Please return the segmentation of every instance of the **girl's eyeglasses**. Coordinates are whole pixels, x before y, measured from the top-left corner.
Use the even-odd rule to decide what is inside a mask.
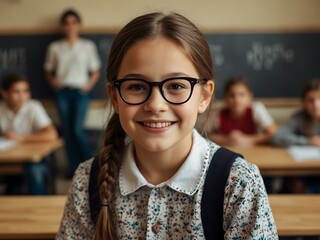
[[[148,99],[152,93],[152,89],[156,86],[159,87],[162,97],[168,102],[172,104],[182,104],[187,102],[191,98],[193,91],[195,85],[199,83],[206,83],[208,79],[199,79],[188,77],[175,77],[166,79],[160,82],[151,82],[141,79],[135,79],[131,78],[129,79],[125,79],[113,80],[112,85],[116,87],[122,100],[126,103],[130,105],[137,105],[145,103]]]

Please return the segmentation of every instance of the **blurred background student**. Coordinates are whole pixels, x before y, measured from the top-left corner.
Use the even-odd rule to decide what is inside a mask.
[[[263,104],[259,102],[253,102],[253,94],[247,80],[241,76],[234,76],[227,81],[224,90],[224,106],[218,113],[216,120],[214,133],[210,137],[211,140],[220,145],[224,146],[228,145],[237,146],[249,146],[259,144],[268,143],[275,132],[276,128],[274,121]]]
[[[46,76],[55,94],[55,98],[59,112],[62,131],[65,141],[67,155],[69,162],[69,172],[67,176],[70,178],[80,162],[89,159],[90,153],[88,143],[83,128],[84,122],[90,99],[89,94],[99,78],[100,61],[95,44],[90,40],[80,38],[81,17],[75,10],[67,10],[62,15],[60,21],[61,27],[64,34],[64,38],[54,42],[49,45],[44,66],[46,72]]]
[[[1,93],[4,101],[0,103],[0,136],[20,142],[38,142],[55,140],[58,136],[56,130],[41,103],[35,100],[31,100],[30,87],[27,79],[25,76],[15,73],[11,73],[6,75],[5,75],[1,81]],[[45,194],[45,177],[47,169],[45,160],[38,163],[29,163],[26,169],[26,173],[28,180],[28,188],[30,194]],[[10,176],[7,188],[7,193],[16,193],[11,191],[14,187],[9,184],[18,183]]]
[[[273,139],[273,142],[277,145],[283,146],[296,145],[307,145],[320,146],[320,79],[313,79],[305,86],[301,94],[302,108],[296,113],[280,128],[278,130]]]
[[[291,117],[282,127],[278,129],[277,133],[273,136],[273,143],[280,146],[303,145],[320,146],[320,79],[314,79],[307,83],[303,90],[301,95],[302,109],[301,109],[293,115]],[[287,190],[291,192],[320,192],[320,178],[291,178],[287,180]]]

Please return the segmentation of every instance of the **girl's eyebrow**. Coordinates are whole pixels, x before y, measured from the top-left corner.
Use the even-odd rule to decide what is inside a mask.
[[[173,73],[168,73],[163,75],[161,79],[165,79],[173,77],[180,77],[184,76],[185,77],[189,77],[190,75],[183,72],[171,72]],[[123,78],[122,76],[123,79],[128,78],[135,78],[150,79],[148,76],[142,74],[136,73],[128,73],[130,74],[126,74]]]
[[[138,78],[141,79],[139,78],[145,79],[148,77],[142,74],[134,73],[128,73],[130,74],[126,74],[123,78],[122,76],[123,79],[128,78]]]
[[[165,78],[178,77],[183,77],[181,76],[185,77],[189,77],[190,75],[183,72],[174,72],[170,73],[163,75],[164,80]]]

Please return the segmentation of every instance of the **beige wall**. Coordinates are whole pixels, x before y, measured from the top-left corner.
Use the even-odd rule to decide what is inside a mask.
[[[64,9],[71,7],[75,8],[82,14],[84,21],[84,26],[87,31],[91,31],[96,29],[109,31],[117,29],[133,17],[139,14],[157,10],[166,11],[176,11],[187,16],[198,24],[203,30],[210,31],[244,31],[273,30],[312,29],[320,30],[320,0],[0,0],[0,32],[33,31],[53,31],[57,26],[57,21],[58,17]]]

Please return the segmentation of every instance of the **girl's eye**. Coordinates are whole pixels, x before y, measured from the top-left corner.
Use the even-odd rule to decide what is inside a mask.
[[[132,84],[128,86],[127,85],[126,90],[133,91],[140,91],[147,90],[146,86],[142,84]]]
[[[167,86],[168,91],[169,90],[181,90],[186,88],[185,85],[184,85],[180,83],[173,83]]]

